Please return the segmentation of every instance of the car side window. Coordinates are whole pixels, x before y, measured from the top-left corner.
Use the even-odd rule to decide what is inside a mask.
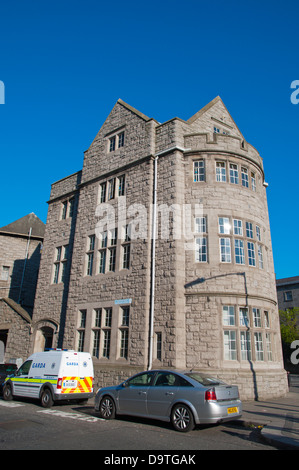
[[[154,384],[154,386],[176,386],[176,388],[179,384],[179,377],[174,374],[167,372],[162,372],[157,374]]]
[[[128,386],[149,386],[151,381],[154,374],[153,372],[147,372],[138,375],[132,378],[127,381]]]
[[[32,360],[28,361],[26,361],[18,370],[17,374],[15,375],[19,376],[24,375],[28,375],[32,362]]]
[[[158,386],[179,387],[192,387],[192,385],[188,381],[181,377],[175,374],[168,372],[159,372],[156,377],[153,386]]]

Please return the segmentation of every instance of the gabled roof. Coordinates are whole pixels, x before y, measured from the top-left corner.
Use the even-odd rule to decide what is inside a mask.
[[[0,228],[0,233],[20,235],[28,236],[29,234],[30,228],[32,228],[32,232],[31,234],[33,237],[42,238],[44,237],[45,228],[45,224],[33,213],[31,213],[5,226]]]
[[[141,118],[146,121],[149,121],[153,118],[150,118],[139,111],[130,105],[126,103],[121,99],[118,99],[117,103],[120,104],[135,114]]]
[[[196,120],[200,118],[206,113],[214,106],[220,103],[223,108],[224,112],[228,115],[233,124],[236,128],[242,137],[244,137],[243,136],[240,130],[231,115],[227,109],[220,96],[218,96],[215,98],[206,105],[195,114],[186,121],[190,124],[193,124]]]
[[[30,323],[33,321],[27,311],[18,304],[13,300],[9,298],[0,298],[0,301],[2,301],[4,302],[10,307],[27,322]]]

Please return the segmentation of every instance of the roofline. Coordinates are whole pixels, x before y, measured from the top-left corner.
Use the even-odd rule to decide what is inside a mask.
[[[26,321],[30,324],[32,323],[32,320],[28,312],[22,307],[10,298],[0,298],[0,302],[1,300],[3,301],[19,315]]]
[[[20,238],[24,238],[28,239],[30,235],[30,239],[44,240],[44,236],[38,235],[33,235],[25,234],[14,232],[8,232],[0,230],[0,235],[16,237]]]
[[[152,120],[158,123],[159,125],[159,122],[153,118],[150,118],[130,105],[122,100],[123,99],[118,99],[117,102],[119,104],[126,108],[141,118],[147,122]]]

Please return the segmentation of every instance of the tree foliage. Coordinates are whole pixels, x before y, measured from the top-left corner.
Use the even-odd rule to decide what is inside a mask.
[[[288,309],[284,311],[282,310],[279,312],[280,316],[280,320],[281,336],[283,343],[290,345],[293,341],[299,339],[299,308],[291,308],[293,309]]]

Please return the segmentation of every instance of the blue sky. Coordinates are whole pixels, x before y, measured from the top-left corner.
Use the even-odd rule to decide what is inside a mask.
[[[147,115],[163,122],[176,116],[186,120],[219,94],[248,142],[256,147],[264,159],[273,248],[276,276],[280,278],[299,275],[298,234],[298,162],[299,106],[291,103],[291,82],[299,79],[298,42],[299,1],[242,0],[232,0],[207,2],[202,0],[152,0],[148,2],[127,1],[77,0],[0,0],[0,79],[5,85],[5,104],[0,106],[1,203],[0,227],[33,211],[45,223],[51,183],[82,168],[83,153],[89,146],[119,97]]]

